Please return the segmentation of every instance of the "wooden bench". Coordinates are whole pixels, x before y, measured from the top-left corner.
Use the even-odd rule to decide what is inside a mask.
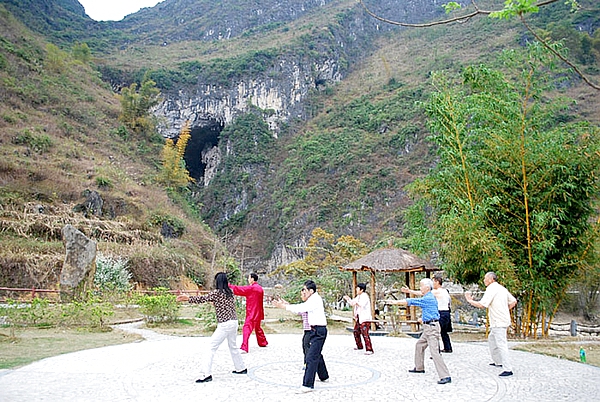
[[[417,320],[414,307],[408,307],[404,305],[404,301],[392,299],[387,299],[385,300],[379,300],[377,304],[383,305],[384,315],[389,315],[389,319],[384,320],[390,323],[393,330],[398,331],[402,331],[402,325],[410,325],[410,332],[415,333],[420,333],[421,321]],[[388,311],[386,312],[388,306],[391,307],[397,307],[397,311],[393,313]]]
[[[366,322],[371,323],[371,327],[369,331],[369,335],[372,336],[384,336],[389,335],[390,331],[385,329],[384,329],[387,325],[387,321],[385,320],[368,320],[364,322]],[[354,328],[355,327],[346,327],[347,331],[353,332]],[[382,324],[381,330],[376,328],[377,327],[373,327],[377,324]]]

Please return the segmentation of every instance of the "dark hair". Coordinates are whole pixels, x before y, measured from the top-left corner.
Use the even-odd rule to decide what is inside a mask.
[[[305,280],[304,287],[308,290],[313,290],[316,294],[317,288],[316,284],[315,282],[311,280],[307,280],[306,282]]]
[[[357,285],[358,289],[359,287],[363,292],[366,291],[366,284],[364,283],[358,283]]]
[[[248,276],[252,277],[255,282],[258,281],[258,275],[255,273],[250,273],[250,275]]]
[[[435,276],[434,276],[433,280],[437,282],[438,283],[440,284],[438,285],[442,285],[443,280],[442,276],[438,275],[437,275]]]
[[[233,293],[229,286],[227,276],[227,274],[223,272],[220,272],[215,275],[214,281],[215,283],[215,289],[220,292],[224,293],[228,298],[233,298]]]

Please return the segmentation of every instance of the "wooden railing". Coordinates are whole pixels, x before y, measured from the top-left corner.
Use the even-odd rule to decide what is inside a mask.
[[[6,300],[5,296],[6,292],[27,293],[27,297],[32,299],[41,295],[48,294],[53,294],[60,295],[61,290],[51,289],[41,289],[33,287],[31,288],[18,288],[0,287],[0,303]],[[199,295],[209,293],[205,290],[168,290],[167,293],[175,294],[179,294],[184,293],[190,295]],[[158,293],[154,290],[133,290],[129,292],[128,291],[129,295],[136,294],[151,294]]]

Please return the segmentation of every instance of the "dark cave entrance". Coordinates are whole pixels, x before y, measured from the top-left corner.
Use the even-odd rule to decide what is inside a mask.
[[[184,157],[185,163],[191,177],[200,182],[204,177],[206,166],[202,159],[202,154],[214,147],[217,146],[219,139],[219,135],[223,128],[223,125],[213,120],[206,125],[201,127],[195,127],[191,129],[191,137],[187,145]]]

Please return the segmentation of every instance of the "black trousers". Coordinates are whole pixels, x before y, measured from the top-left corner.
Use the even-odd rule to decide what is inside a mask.
[[[323,381],[329,378],[328,372],[322,355],[322,351],[327,335],[327,326],[316,326],[311,329],[309,341],[310,343],[306,358],[307,367],[304,373],[303,386],[311,388],[314,388],[315,377],[318,375],[319,379]]]
[[[451,320],[451,316],[450,311],[446,310],[439,310],[440,317],[440,321],[439,319],[440,327],[441,331],[440,332],[443,344],[443,349],[448,352],[448,351],[452,351],[452,346],[448,332],[452,332]]]
[[[302,346],[304,358],[304,364],[306,365],[307,362],[306,359],[310,345],[310,335],[311,331],[309,330],[305,330],[304,333],[302,341]]]

